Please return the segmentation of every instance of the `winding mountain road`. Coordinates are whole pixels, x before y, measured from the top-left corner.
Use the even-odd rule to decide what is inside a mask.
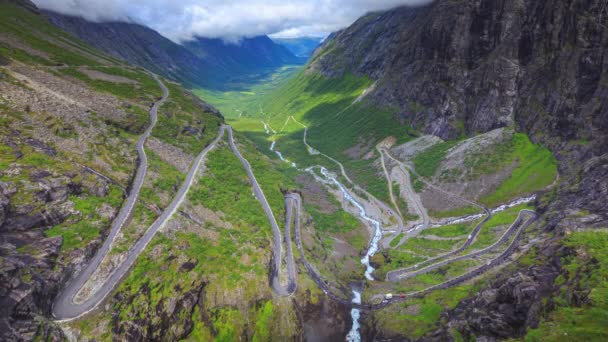
[[[100,264],[109,251],[119,231],[128,223],[145,177],[147,166],[147,160],[144,148],[145,143],[156,123],[158,109],[168,97],[168,90],[158,78],[154,76],[163,91],[163,97],[154,104],[149,113],[151,121],[150,125],[139,139],[136,146],[139,156],[139,163],[130,193],[117,216],[113,221],[111,231],[101,247],[85,268],[68,281],[65,287],[56,297],[52,307],[52,314],[58,321],[69,321],[80,317],[95,309],[115,288],[127,273],[137,258],[149,243],[158,230],[163,227],[176,211],[184,199],[195,178],[203,159],[208,152],[215,147],[218,140],[223,136],[224,128],[220,127],[218,137],[201,152],[194,161],[187,175],[178,192],[170,204],[128,252],[127,257],[111,274],[102,286],[81,303],[74,303],[74,298]]]
[[[420,178],[426,185],[445,194],[481,208],[487,216],[477,224],[463,245],[452,251],[436,257],[430,258],[414,266],[392,271],[387,274],[387,280],[395,281],[416,276],[430,271],[456,261],[476,257],[493,251],[500,245],[505,243],[514,234],[516,235],[504,251],[483,265],[443,282],[418,291],[394,295],[392,299],[384,299],[379,303],[353,303],[351,299],[342,297],[333,292],[327,280],[323,279],[319,272],[307,261],[301,240],[300,223],[300,213],[301,199],[298,193],[285,193],[286,219],[291,223],[292,207],[296,207],[295,224],[295,234],[296,246],[300,253],[300,261],[305,267],[311,278],[328,297],[337,302],[353,308],[365,310],[378,310],[392,304],[423,296],[432,291],[451,287],[473,278],[497,266],[508,258],[513,252],[524,230],[537,219],[537,214],[533,211],[525,209],[520,211],[517,218],[497,242],[483,249],[468,254],[449,258],[464,251],[474,242],[482,226],[492,217],[492,211],[483,205],[446,191]],[[333,158],[313,148],[306,142],[307,127],[293,118],[289,117],[304,128],[304,134],[303,141],[310,154],[321,154],[338,165],[343,177],[357,189],[367,194],[365,190],[360,188],[348,177],[342,164]],[[389,152],[384,149],[379,149],[382,159],[384,154],[396,163],[410,182],[408,170],[417,175],[413,168],[392,157]],[[427,215],[423,215],[423,225],[425,229],[431,222]],[[306,170],[312,173],[316,180],[326,183],[316,176],[311,167]],[[402,218],[396,215],[389,207],[389,211],[396,217]],[[424,208],[418,207],[419,212],[425,212]],[[525,215],[530,216],[524,223],[523,219]],[[400,229],[404,229],[402,221]],[[418,267],[428,265],[422,269]],[[287,236],[286,244],[290,238]]]
[[[482,249],[463,255],[456,256],[430,265],[422,268],[411,268],[398,270],[387,273],[387,281],[396,282],[415,277],[454,262],[478,257],[488,253],[495,249],[499,246],[507,242],[510,237],[514,234],[522,223],[523,216],[526,214],[532,216],[536,215],[534,211],[524,209],[520,211],[518,217],[496,242]]]
[[[396,211],[399,216],[404,217],[397,203],[393,190],[393,183],[385,163],[384,157],[382,152],[381,149],[377,148],[377,150],[380,154],[380,156],[381,166],[385,177],[387,181],[387,186],[389,194],[390,199]]]
[[[398,247],[407,239],[410,232],[415,233],[415,231],[426,229],[430,224],[430,220],[427,209],[424,206],[420,197],[413,188],[411,182],[410,174],[404,169],[403,165],[398,164],[399,170],[403,178],[400,184],[403,185],[401,190],[405,192],[405,198],[408,198],[414,205],[414,209],[420,218],[422,222],[406,229],[405,227],[397,231],[390,237],[383,241],[383,247],[387,249],[391,247],[391,242],[402,232],[406,232],[394,248]],[[385,165],[384,160],[384,153],[389,157],[388,152],[383,148],[378,148],[378,152],[380,153],[383,165]],[[388,178],[388,171],[385,172]],[[388,159],[395,160],[392,157]]]
[[[439,284],[433,285],[421,290],[402,294],[394,294],[392,299],[385,299],[378,303],[361,303],[363,304],[352,303],[351,299],[342,297],[333,292],[328,283],[308,261],[306,258],[301,238],[300,223],[300,215],[301,199],[299,194],[295,193],[286,193],[285,198],[286,206],[293,206],[296,208],[295,223],[295,238],[296,246],[300,253],[300,261],[305,267],[311,278],[317,285],[328,297],[336,302],[346,306],[363,310],[378,310],[393,304],[406,301],[410,299],[423,296],[430,292],[441,289],[445,289],[454,286],[478,276],[490,270],[506,260],[513,252],[524,230],[537,219],[537,214],[533,211],[525,209],[520,211],[518,217],[509,228],[509,232],[504,234],[496,243],[482,250],[471,253],[477,256],[487,253],[506,241],[515,232],[515,236],[506,249],[485,264]],[[453,259],[440,262],[429,267],[437,268],[458,260]],[[523,221],[524,215],[530,216],[524,223]]]
[[[157,111],[168,97],[168,88],[154,75],[163,92],[163,96],[149,109],[150,124],[137,141],[138,165],[129,194],[113,222],[108,236],[101,247],[85,268],[68,281],[65,287],[56,297],[52,307],[52,314],[59,321],[69,321],[80,317],[95,309],[117,286],[155,235],[177,211],[187,194],[207,153],[215,147],[226,131],[230,148],[240,161],[245,169],[253,189],[253,193],[261,204],[273,230],[273,261],[270,268],[271,286],[278,296],[287,296],[294,293],[297,288],[295,263],[291,243],[291,227],[293,221],[295,233],[295,241],[300,254],[300,260],[317,286],[327,295],[334,300],[348,306],[368,310],[380,309],[388,305],[422,295],[437,289],[450,287],[479,275],[503,261],[512,253],[519,238],[526,227],[536,219],[536,214],[529,210],[522,210],[517,219],[496,243],[479,251],[441,261],[434,262],[462,252],[473,242],[482,225],[491,217],[491,213],[487,208],[468,200],[464,200],[482,207],[487,214],[486,218],[476,226],[470,237],[463,246],[449,253],[423,261],[430,265],[410,273],[413,268],[406,268],[389,272],[386,279],[393,281],[406,277],[412,277],[461,259],[475,257],[489,252],[505,242],[516,232],[515,237],[505,251],[484,265],[455,278],[419,291],[398,295],[393,299],[374,304],[358,304],[334,294],[326,282],[306,259],[301,240],[300,224],[301,200],[299,193],[289,192],[284,194],[285,212],[284,236],[282,240],[279,226],[267,200],[253,172],[250,164],[239,151],[234,141],[232,128],[227,125],[221,125],[217,136],[195,159],[180,189],[170,204],[127,253],[127,257],[110,275],[102,286],[82,302],[76,303],[74,298],[101,263],[110,250],[118,233],[129,222],[146,174],[147,162],[144,146],[157,122]],[[397,215],[392,209],[352,182],[339,161],[318,151],[306,143],[307,128],[292,117],[293,120],[305,128],[304,143],[311,154],[321,154],[338,165],[344,178],[358,190],[366,194],[398,220],[400,227],[404,227],[401,215]],[[287,285],[283,285],[280,276],[283,258],[283,242],[286,250]],[[404,173],[406,165],[391,157],[388,152],[384,151],[388,157],[399,163]],[[522,224],[524,214],[532,217]]]
[[[291,207],[287,206],[286,214],[285,233],[286,238],[285,240],[287,256],[288,282],[286,286],[282,285],[280,279],[280,272],[282,265],[282,242],[280,228],[268,202],[252,170],[249,162],[242,155],[234,142],[232,129],[230,126],[224,125],[223,127],[227,130],[229,144],[232,151],[241,162],[249,178],[251,184],[253,188],[254,194],[260,203],[269,221],[273,231],[273,239],[274,243],[273,250],[273,262],[271,266],[271,285],[276,294],[280,296],[287,296],[295,292],[296,285],[294,259],[291,248],[290,236],[291,212]]]

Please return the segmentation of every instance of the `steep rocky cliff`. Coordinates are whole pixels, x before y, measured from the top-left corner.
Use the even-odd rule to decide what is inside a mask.
[[[560,135],[572,139],[583,139],[593,128],[600,129],[604,111],[588,107],[594,98],[599,100],[606,86],[604,78],[606,37],[606,7],[603,1],[437,1],[423,8],[400,8],[386,12],[367,15],[325,42],[322,49],[317,51],[309,68],[328,76],[338,76],[348,72],[366,75],[378,82],[370,97],[382,104],[398,105],[401,116],[426,132],[445,138],[454,138],[464,130],[468,133],[483,132],[515,122],[525,125],[531,117],[530,111],[538,112],[539,105],[559,121],[568,120],[566,112],[586,112],[597,120],[586,125],[568,125],[563,121]],[[545,99],[547,91],[554,95],[555,100]],[[531,107],[529,101],[535,101],[539,104]],[[571,100],[557,102],[558,98]]]
[[[572,256],[573,250],[561,247],[562,237],[569,232],[605,227],[608,222],[608,43],[608,6],[605,1],[454,1],[440,0],[421,8],[399,8],[386,12],[369,14],[331,37],[316,52],[308,68],[309,72],[317,71],[328,77],[338,77],[350,73],[367,76],[376,82],[366,97],[374,104],[397,109],[399,118],[421,131],[448,139],[485,132],[498,127],[511,126],[528,134],[532,140],[548,147],[558,158],[560,178],[557,188],[541,198],[537,204],[543,214],[545,238],[537,245],[539,265],[511,269],[473,299],[462,302],[455,310],[445,313],[443,328],[428,339],[445,339],[454,328],[469,337],[502,338],[524,334],[527,327],[538,325],[547,300],[556,294],[554,279],[564,272],[559,257]],[[569,302],[572,306],[581,304],[581,300]]]

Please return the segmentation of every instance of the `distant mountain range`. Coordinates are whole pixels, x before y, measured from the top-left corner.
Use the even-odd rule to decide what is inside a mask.
[[[152,29],[138,24],[118,22],[94,23],[79,17],[69,16],[53,12],[43,11],[52,23],[99,49],[113,56],[192,86],[219,87],[227,80],[248,73],[254,73],[266,68],[275,68],[283,65],[304,64],[307,58],[295,56],[287,47],[276,43],[266,36],[242,39],[239,43],[227,43],[220,39],[199,38],[181,45],[171,41]]]
[[[300,38],[273,38],[274,42],[284,46],[295,55],[299,57],[310,57],[314,51],[322,42],[322,38],[318,37],[302,37]]]

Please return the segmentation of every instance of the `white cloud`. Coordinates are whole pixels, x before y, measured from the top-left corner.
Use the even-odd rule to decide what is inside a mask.
[[[51,10],[70,15],[80,16],[92,21],[128,21],[140,23],[155,29],[172,40],[183,41],[198,36],[231,40],[265,34],[272,34],[276,37],[290,38],[309,35],[322,36],[330,32],[346,27],[360,16],[368,12],[387,9],[402,5],[419,5],[427,3],[433,0],[180,0],[32,0],[41,8]]]

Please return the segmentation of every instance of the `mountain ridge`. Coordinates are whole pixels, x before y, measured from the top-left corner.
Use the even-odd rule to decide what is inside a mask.
[[[316,48],[320,45],[323,39],[319,37],[301,37],[299,38],[272,38],[273,41],[288,48],[293,54],[299,57],[303,57],[307,58],[311,56]]]
[[[284,47],[275,43],[266,36],[245,38],[236,43],[227,43],[220,39],[198,38],[179,44],[168,39],[152,29],[142,25],[133,23],[114,22],[94,23],[79,17],[65,15],[48,11],[42,11],[52,23],[110,55],[123,59],[130,63],[144,67],[165,76],[192,86],[216,87],[234,77],[268,68],[275,68],[288,64],[302,64],[305,60],[295,56]]]

